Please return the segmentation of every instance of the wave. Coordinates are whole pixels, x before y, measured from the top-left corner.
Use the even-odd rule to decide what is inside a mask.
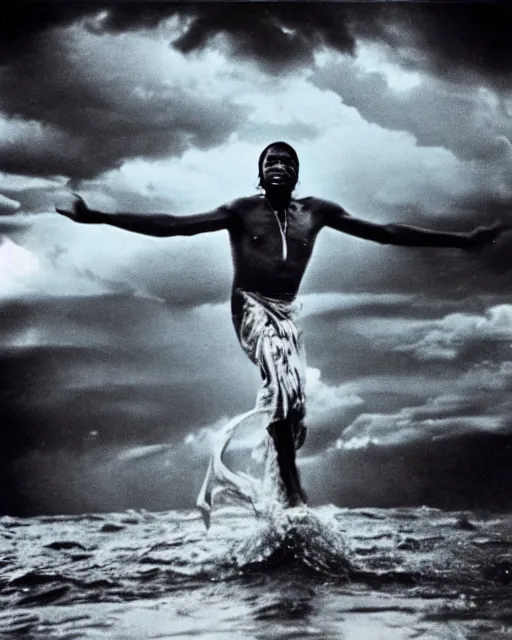
[[[291,568],[319,574],[341,580],[348,579],[350,567],[347,557],[347,549],[338,525],[333,518],[319,515],[309,508],[284,509],[277,503],[274,509],[258,520],[254,531],[246,539],[234,544],[231,554],[233,565],[244,573],[264,572],[270,569],[281,569]]]

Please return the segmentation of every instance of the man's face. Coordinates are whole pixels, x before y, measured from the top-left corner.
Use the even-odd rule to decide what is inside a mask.
[[[262,183],[264,187],[285,188],[292,190],[297,182],[297,166],[292,156],[285,150],[278,147],[271,147],[267,152],[263,160],[262,167]]]

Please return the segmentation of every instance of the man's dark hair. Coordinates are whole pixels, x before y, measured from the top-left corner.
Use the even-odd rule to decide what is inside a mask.
[[[296,165],[297,173],[297,179],[298,181],[299,167],[299,161],[297,153],[293,147],[287,143],[283,141],[278,141],[269,144],[264,148],[259,157],[258,164],[259,174],[258,172],[259,184],[261,187],[263,175],[263,162],[268,151],[272,148],[276,148],[285,151],[289,153]]]

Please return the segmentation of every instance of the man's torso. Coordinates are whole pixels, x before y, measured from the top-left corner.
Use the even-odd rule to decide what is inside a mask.
[[[321,202],[313,198],[292,199],[286,211],[286,222],[282,216],[280,224],[277,214],[263,195],[239,199],[230,205],[232,220],[229,228],[234,267],[234,290],[239,289],[259,293],[266,296],[286,300],[293,299],[297,292],[312,252],[317,234],[324,224],[322,212]]]

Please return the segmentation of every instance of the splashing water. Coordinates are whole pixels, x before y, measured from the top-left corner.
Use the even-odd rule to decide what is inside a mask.
[[[218,548],[217,562],[224,565],[225,572],[239,571],[243,573],[264,570],[271,566],[297,566],[340,578],[348,573],[345,544],[338,525],[329,513],[322,513],[307,507],[287,508],[281,481],[275,448],[265,429],[269,416],[269,410],[255,409],[232,420],[220,433],[212,455],[209,469],[197,502],[208,530],[207,537],[228,542],[222,549]],[[240,517],[244,519],[237,527],[232,520]]]
[[[348,575],[349,567],[345,542],[339,530],[339,526],[333,518],[313,511],[307,507],[283,508],[281,504],[275,502],[273,508],[269,508],[257,521],[255,528],[245,539],[233,545],[231,556],[235,565],[244,572],[264,570],[271,566],[276,567],[288,566],[303,569],[307,568],[321,574],[343,579]]]
[[[270,414],[268,409],[256,408],[231,420],[218,435],[205,478],[195,505],[200,509],[207,529],[210,525],[212,507],[225,503],[250,505],[256,514],[265,514],[277,504],[284,505],[284,498],[278,469],[275,449],[265,427],[268,423]],[[240,465],[240,461],[245,462],[245,468],[236,470],[230,469],[230,462]],[[248,462],[246,452],[250,452]]]

